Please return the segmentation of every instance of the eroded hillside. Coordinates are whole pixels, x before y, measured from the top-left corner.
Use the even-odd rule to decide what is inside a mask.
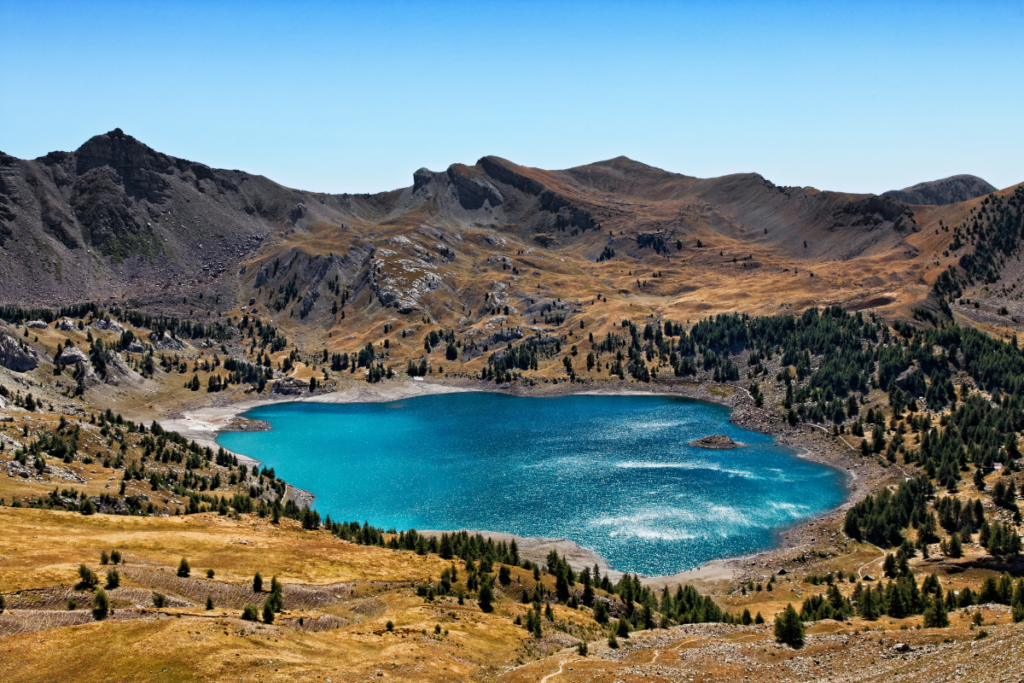
[[[442,172],[419,169],[410,187],[374,195],[329,195],[292,190],[244,172],[220,170],[161,154],[117,130],[91,139],[73,153],[56,152],[32,161],[0,157],[0,299],[9,304],[54,305],[113,299],[132,307],[181,317],[236,312],[277,324],[305,343],[348,352],[388,329],[428,324],[470,335],[473,327],[537,327],[549,301],[588,306],[596,319],[642,313],[665,319],[688,320],[723,311],[774,313],[838,303],[851,310],[875,309],[892,317],[908,316],[915,305],[937,310],[933,283],[962,254],[950,249],[955,237],[946,230],[982,200],[939,206],[913,206],[890,196],[857,195],[775,185],[755,173],[700,179],[662,171],[622,157],[563,171],[532,169],[492,156],[471,165],[454,164]]]

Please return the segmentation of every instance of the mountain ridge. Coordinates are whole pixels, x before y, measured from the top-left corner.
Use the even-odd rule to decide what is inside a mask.
[[[882,195],[908,204],[919,205],[935,205],[939,206],[966,202],[999,190],[986,181],[976,176],[965,174],[960,174],[937,180],[923,182],[898,190],[885,191]]]
[[[483,156],[473,164],[453,163],[444,170],[417,169],[409,186],[372,194],[328,194],[288,188],[261,176],[164,155],[118,129],[89,139],[74,152],[54,152],[30,161],[0,153],[0,299],[18,305],[61,305],[86,300],[123,299],[183,316],[194,310],[232,310],[272,287],[276,297],[263,302],[264,311],[276,321],[319,330],[337,325],[338,281],[360,307],[359,317],[345,320],[369,333],[385,308],[424,316],[447,327],[471,325],[496,302],[524,312],[539,292],[558,300],[592,290],[621,297],[620,305],[651,305],[658,314],[681,318],[708,310],[736,310],[736,291],[749,298],[744,304],[762,312],[814,302],[863,307],[865,302],[886,302],[894,315],[907,315],[914,305],[927,305],[938,270],[955,261],[948,233],[934,228],[968,216],[978,198],[951,205],[913,206],[892,197],[779,186],[753,172],[704,179],[667,171],[621,156],[563,170],[535,169],[495,156]],[[533,296],[517,283],[529,271]],[[477,314],[458,316],[456,302]],[[828,276],[811,279],[818,268]]]

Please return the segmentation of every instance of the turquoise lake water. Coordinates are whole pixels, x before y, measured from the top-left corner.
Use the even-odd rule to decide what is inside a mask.
[[[839,505],[845,496],[844,478],[840,471],[801,459],[770,437],[729,424],[729,408],[670,396],[566,396],[554,398],[525,398],[477,392],[426,396],[386,403],[364,404],[282,403],[254,409],[245,416],[270,422],[272,431],[222,434],[217,441],[227,449],[257,458],[294,486],[313,492],[317,511],[340,521],[365,521],[388,529],[476,529],[571,539],[603,556],[616,570],[659,576],[691,568],[713,559],[749,553],[774,546],[780,530]],[[724,434],[748,446],[730,450],[708,450],[688,446],[686,442],[711,434]]]

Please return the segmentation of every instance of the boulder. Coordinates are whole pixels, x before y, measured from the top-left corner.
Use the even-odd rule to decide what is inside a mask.
[[[119,334],[124,332],[125,328],[117,322],[109,319],[100,320],[94,321],[91,325],[94,329],[111,332]]]
[[[126,350],[129,353],[144,353],[146,349],[138,340],[133,340],[128,346]]]
[[[78,329],[77,324],[73,320],[66,318],[62,318],[54,324],[54,328],[63,331],[75,331]]]
[[[38,320],[34,320],[26,323],[26,327],[33,329],[48,329],[48,325],[44,321]]]
[[[165,331],[162,335],[153,332],[148,335],[150,340],[158,350],[178,351],[182,351],[186,349],[185,344],[181,340],[171,336],[170,333]]]
[[[26,372],[35,369],[38,365],[38,360],[29,347],[23,346],[15,339],[0,332],[0,366],[15,372]]]
[[[291,223],[296,224],[306,213],[306,208],[305,203],[299,202],[289,211],[288,218]]]
[[[62,364],[68,366],[75,365],[80,362],[88,363],[88,356],[81,350],[74,346],[67,346],[62,352],[58,358]]]
[[[272,392],[277,394],[286,395],[295,395],[307,392],[309,387],[308,382],[294,378],[288,377],[276,381],[273,385]]]

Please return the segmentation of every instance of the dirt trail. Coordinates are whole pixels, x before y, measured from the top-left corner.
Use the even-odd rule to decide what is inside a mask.
[[[542,678],[540,683],[548,683],[549,680],[559,675],[563,672],[566,660],[561,660],[559,663],[559,667],[557,672],[551,673]]]

